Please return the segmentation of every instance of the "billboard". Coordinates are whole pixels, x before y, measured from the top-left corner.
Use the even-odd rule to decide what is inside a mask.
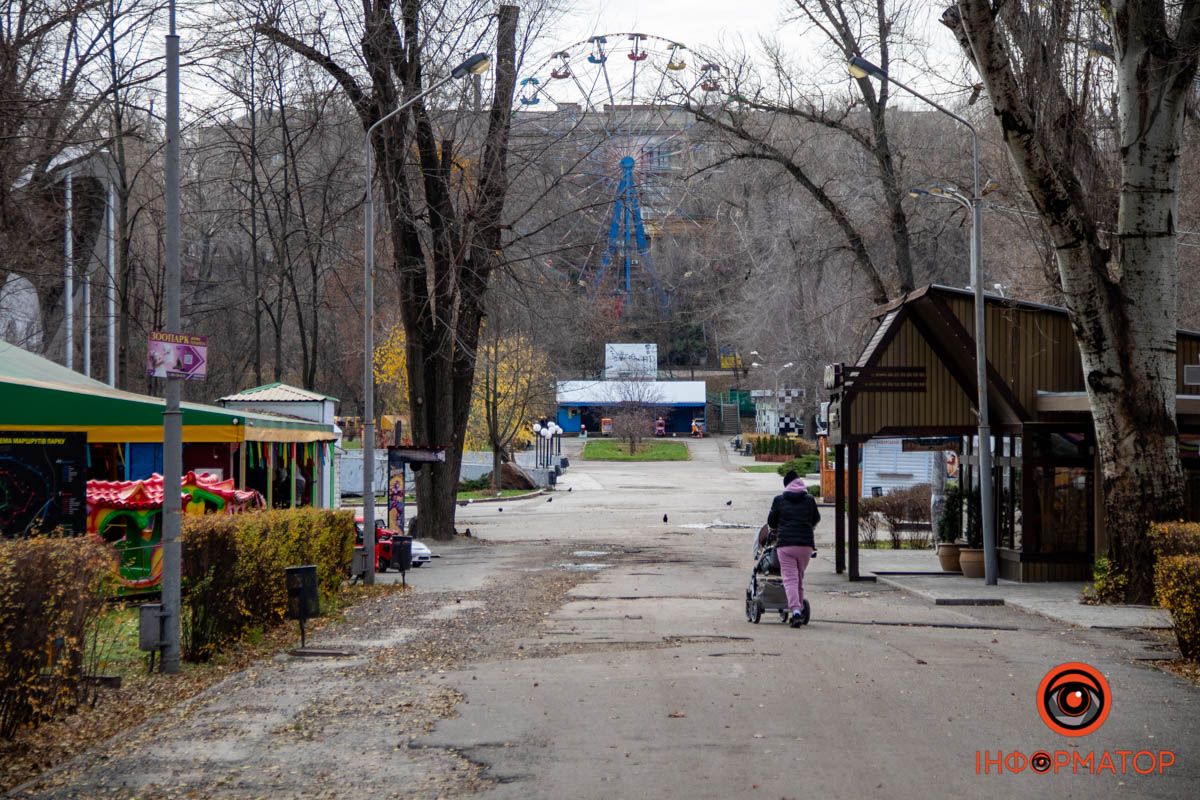
[[[388,468],[387,499],[387,529],[404,534],[406,525],[404,500],[406,492],[405,465],[405,459],[401,447],[388,447]]]
[[[608,343],[605,349],[605,380],[636,379],[657,379],[658,362],[657,345],[652,343],[636,343],[620,344]]]
[[[191,380],[202,380],[206,378],[207,366],[207,337],[156,331],[149,334],[147,346],[148,370],[149,377],[164,378],[179,378]]]
[[[86,532],[86,493],[87,439],[84,433],[18,432],[0,431],[0,533],[9,536],[23,535],[62,527],[69,534],[81,535]]]

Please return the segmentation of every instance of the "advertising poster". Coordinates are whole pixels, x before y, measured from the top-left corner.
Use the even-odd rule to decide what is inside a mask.
[[[80,535],[86,533],[86,497],[87,439],[84,433],[0,432],[0,533],[7,536],[17,536],[61,528],[71,534]]]
[[[623,344],[619,343],[608,343],[605,352],[605,380],[636,379],[653,379],[657,377],[658,361],[657,345],[652,343]]]
[[[207,337],[156,331],[149,334],[147,346],[148,370],[149,377],[162,378],[179,378],[191,380],[202,380],[206,378],[207,368]]]
[[[404,461],[400,448],[390,447],[388,451],[387,512],[387,529],[402,533],[405,531],[405,514],[404,499],[406,491]]]

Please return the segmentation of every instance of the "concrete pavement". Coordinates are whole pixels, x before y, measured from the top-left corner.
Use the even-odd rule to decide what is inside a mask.
[[[41,797],[301,797],[666,798],[1193,797],[1200,774],[1200,689],[1157,666],[1175,650],[1162,632],[1075,627],[1006,606],[943,605],[884,583],[848,583],[833,571],[831,547],[824,546],[806,581],[814,621],[794,630],[768,615],[756,626],[745,619],[743,598],[751,564],[750,542],[780,484],[776,475],[741,473],[717,440],[690,442],[692,461],[653,464],[573,462],[550,502],[542,498],[460,508],[458,527],[477,538],[432,546],[442,557],[408,575],[413,591],[365,603],[344,623],[314,636],[316,645],[347,647],[352,658],[317,662],[281,657],[237,675],[160,719],[82,757],[18,794]],[[1039,683],[1050,668],[1072,660],[1100,668],[1111,686],[1111,712],[1101,729],[1084,738],[1064,738],[1042,723],[1035,704]],[[1124,752],[1171,753],[1174,762],[1160,774],[1074,772],[1070,766],[1036,774],[1025,763],[1039,749],[1066,760]],[[1020,772],[977,774],[977,754],[996,755]],[[817,541],[832,541],[832,523],[825,522]]]

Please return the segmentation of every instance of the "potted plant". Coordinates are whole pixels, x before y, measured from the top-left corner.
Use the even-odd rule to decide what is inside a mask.
[[[977,489],[966,496],[967,502],[966,546],[960,547],[959,562],[964,577],[973,578],[983,578],[985,573],[982,543],[982,533],[980,509],[980,496]]]
[[[961,572],[960,559],[960,545],[958,540],[962,533],[962,490],[956,485],[947,486],[940,515],[937,519],[937,554],[941,568],[947,572]]]

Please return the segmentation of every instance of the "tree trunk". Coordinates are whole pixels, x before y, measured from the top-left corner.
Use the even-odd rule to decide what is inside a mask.
[[[1099,221],[1096,175],[1103,175],[1103,162],[1093,149],[1097,146],[1067,125],[1038,124],[1033,102],[1015,73],[1009,47],[1022,47],[1023,38],[1009,35],[1026,22],[1011,5],[997,15],[988,0],[962,0],[942,16],[984,80],[1010,154],[1054,243],[1063,288],[1080,351],[1101,463],[1110,556],[1129,580],[1126,601],[1147,604],[1153,597],[1153,554],[1148,536],[1152,522],[1178,518],[1183,512],[1183,475],[1178,453],[1176,420],[1177,252],[1175,223],[1184,102],[1196,71],[1200,16],[1183,20],[1175,43],[1160,23],[1165,14],[1161,2],[1114,2],[1112,20],[1118,88],[1120,180],[1119,207],[1111,249],[1105,245]],[[1035,74],[1041,100],[1067,116],[1077,110],[1057,74]]]
[[[503,451],[501,447],[497,446],[493,446],[492,489],[499,495],[502,489],[502,476],[501,474],[503,462]]]

